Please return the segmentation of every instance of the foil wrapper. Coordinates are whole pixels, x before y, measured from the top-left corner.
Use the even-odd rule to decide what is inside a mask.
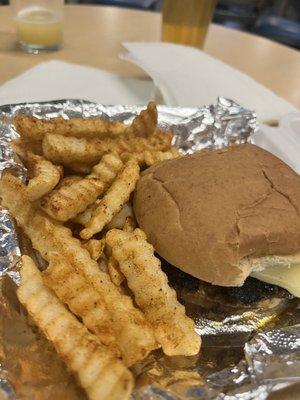
[[[225,312],[210,312],[188,301],[184,301],[188,314],[196,321],[196,328],[203,340],[201,352],[198,357],[167,357],[158,350],[134,368],[136,379],[136,388],[131,398],[137,400],[189,400],[193,399],[218,400],[257,400],[289,398],[287,390],[300,390],[300,341],[300,310],[298,301],[287,301],[269,310],[241,308]],[[27,319],[15,296],[15,287],[18,283],[18,261],[21,253],[28,250],[28,243],[18,232],[6,210],[0,210],[0,309],[1,313],[0,338],[0,399],[2,394],[8,399],[85,399],[84,394],[64,369],[54,352]],[[216,104],[199,108],[187,108],[158,106],[160,128],[174,131],[173,144],[187,154],[203,149],[216,149],[235,144],[251,142],[251,134],[257,130],[256,114],[225,98],[219,98]],[[61,116],[65,118],[79,117],[117,120],[129,124],[142,108],[138,106],[105,106],[81,100],[61,100],[41,103],[29,103],[0,106],[0,171],[10,168],[22,178],[26,179],[26,170],[13,153],[9,144],[10,140],[19,137],[13,126],[13,117],[20,113],[45,118]]]

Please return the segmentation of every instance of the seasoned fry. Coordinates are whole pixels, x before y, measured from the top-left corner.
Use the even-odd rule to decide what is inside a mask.
[[[37,155],[41,155],[43,154],[42,147],[42,143],[40,142],[36,142],[24,141],[20,139],[15,139],[10,142],[10,144],[13,150],[22,160],[26,162],[28,153],[32,153]]]
[[[21,115],[17,115],[14,119],[14,124],[18,132],[23,139],[36,140],[42,140],[46,134],[56,134],[81,138],[99,138],[116,137],[126,131],[126,125],[117,121],[110,121],[98,119],[89,119],[75,118],[71,119],[55,118],[48,120],[39,119],[31,116]]]
[[[117,175],[123,167],[123,163],[117,154],[111,153],[107,153],[109,154],[104,155],[99,163],[93,167],[92,171],[89,177],[94,177],[100,179],[105,185],[105,190],[111,182],[115,179]],[[87,207],[86,210],[76,216],[73,220],[74,222],[79,223],[84,226],[87,224],[91,217],[93,212],[97,207],[99,203],[97,200],[95,203],[91,204],[91,206]]]
[[[67,259],[57,253],[52,252],[49,256],[50,261],[49,266],[43,274],[43,278],[46,285],[54,291],[59,299],[68,306],[71,311],[81,319],[86,327],[97,336],[101,343],[105,344],[114,355],[119,355],[119,350],[116,339],[116,335],[112,327],[113,323],[106,307],[99,294],[87,281],[84,276],[74,269]]]
[[[100,159],[104,151],[100,142],[94,139],[89,140],[82,138],[68,137],[56,134],[48,134],[44,137],[42,145],[43,147],[43,152],[46,158],[55,163],[66,165],[73,165],[76,163],[88,164],[97,163]]]
[[[99,163],[93,167],[91,173],[88,177],[95,177],[99,179],[103,182],[108,184],[112,182],[123,167],[123,163],[118,155],[119,154],[109,153],[104,155]]]
[[[166,152],[158,151],[149,151],[149,150],[144,152],[144,158],[146,166],[149,167],[157,163],[162,161],[179,157],[181,155],[179,151],[176,148],[172,147],[170,151],[164,151]]]
[[[186,316],[184,307],[178,302],[175,291],[169,287],[167,278],[161,269],[160,263],[159,259],[154,256],[154,251],[153,246],[148,243],[139,229],[135,229],[134,233],[125,232],[121,230],[113,229],[107,233],[106,238],[107,245],[111,247],[113,257],[118,261],[121,272],[125,275],[128,285],[135,297],[135,301],[144,312],[146,317],[153,327],[155,331],[156,338],[162,346],[164,353],[170,356],[179,355],[191,356],[198,353],[200,348],[200,338],[195,331],[194,322]]]
[[[112,356],[105,346],[101,345],[98,341],[60,302],[54,294],[43,283],[41,275],[33,261],[28,256],[22,256],[23,264],[20,272],[21,276],[21,284],[17,291],[17,294],[20,301],[26,308],[33,319],[46,336],[53,344],[56,350],[62,357],[73,373],[75,373],[81,385],[85,389],[90,400],[110,400],[129,399],[131,391],[133,387],[133,377],[129,370],[118,360]]]
[[[122,208],[113,218],[107,225],[107,229],[111,229],[115,228],[122,229],[128,217],[134,218],[134,215],[132,207],[130,203],[128,202],[129,203],[125,203]]]
[[[154,132],[157,126],[157,122],[158,118],[156,104],[150,101],[146,109],[141,111],[139,115],[135,117],[131,125],[127,129],[125,134],[129,137],[144,137],[146,138],[151,136]]]
[[[129,365],[147,356],[150,351],[157,347],[152,330],[146,321],[142,312],[135,307],[130,297],[122,295],[106,273],[101,271],[96,261],[92,260],[87,250],[83,249],[79,240],[73,237],[71,231],[67,228],[46,218],[43,213],[28,200],[26,193],[26,188],[22,182],[7,172],[0,182],[0,194],[3,206],[7,207],[25,233],[31,240],[34,249],[38,250],[44,259],[49,262],[51,253],[58,253],[66,259],[78,273],[83,274],[90,286],[100,293],[101,298],[112,318],[114,331],[118,333],[118,342],[124,362]]]
[[[108,265],[107,263],[108,271],[108,272],[112,281],[116,286],[120,286],[125,279],[125,277],[123,273],[120,270],[118,263],[115,258],[111,255],[108,260]]]
[[[105,225],[109,223],[116,214],[120,211],[122,207],[129,199],[130,195],[135,188],[139,175],[139,166],[135,160],[129,160],[125,166],[99,203],[98,207],[94,210],[92,216],[85,229],[80,232],[80,236],[84,239],[89,239],[96,233],[102,231]]]
[[[72,184],[81,180],[82,178],[81,176],[75,175],[71,175],[66,177],[65,177],[62,179],[61,180],[57,186],[57,190],[58,189],[62,187],[68,187],[72,185]]]
[[[27,155],[29,150],[28,146],[21,140],[19,139],[15,139],[10,142],[10,144],[14,153],[18,155],[23,161],[27,159]]]
[[[51,217],[59,221],[67,221],[83,211],[99,197],[105,191],[105,184],[96,178],[84,178],[67,186],[63,186],[47,195],[42,198],[40,202],[40,207]]]
[[[30,200],[33,201],[40,199],[43,196],[51,191],[58,183],[61,177],[63,172],[62,167],[56,166],[49,161],[37,155],[31,154],[33,153],[28,153],[27,157],[28,163],[33,172],[33,178],[29,180],[27,187],[27,193]]]
[[[96,261],[100,258],[104,250],[105,244],[105,240],[103,239],[99,240],[95,239],[91,239],[84,243],[82,243],[82,247],[86,249],[90,254],[91,258]]]
[[[159,162],[166,160],[175,158],[180,156],[182,154],[175,148],[173,147],[168,151],[147,150],[141,153],[133,153],[125,152],[121,154],[121,158],[124,162],[128,161],[132,157],[136,159],[142,169],[144,167],[149,167]]]
[[[171,132],[164,132],[157,128],[152,135],[147,138],[141,137],[126,137],[121,136],[116,140],[111,142],[110,146],[110,150],[121,154],[125,152],[134,153],[140,153],[147,150],[154,151],[154,150],[161,151],[168,151],[171,147],[171,143],[173,135]]]
[[[74,223],[75,222],[78,223],[84,226],[88,223],[91,218],[93,211],[96,209],[100,202],[100,199],[98,199],[84,211],[76,216],[76,217],[72,219]]]
[[[168,132],[164,132],[157,129],[149,138],[137,137],[131,137],[121,136],[116,139],[92,139],[88,140],[83,138],[68,137],[56,134],[46,135],[43,140],[43,151],[46,158],[55,163],[69,166],[74,169],[74,167],[77,163],[84,165],[96,164],[105,153],[111,152],[121,154],[125,152],[134,153],[140,153],[146,150],[168,151],[171,147],[172,133]]]

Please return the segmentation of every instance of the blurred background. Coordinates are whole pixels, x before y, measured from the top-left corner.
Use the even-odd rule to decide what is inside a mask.
[[[213,19],[214,22],[220,24],[239,30],[248,31],[295,48],[300,49],[300,0],[218,0]],[[66,3],[85,4],[96,4],[132,8],[152,11],[161,11],[162,0],[67,0]],[[9,0],[0,0],[0,5],[8,4]]]

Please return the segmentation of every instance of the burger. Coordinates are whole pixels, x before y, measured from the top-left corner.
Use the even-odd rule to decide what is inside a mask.
[[[270,153],[252,144],[244,144],[213,151],[203,151],[160,163],[145,171],[138,184],[134,199],[134,210],[139,226],[146,232],[148,239],[153,245],[169,278],[170,283],[177,289],[180,297],[184,297],[195,303],[210,306],[220,304],[232,307],[247,306],[272,307],[283,299],[300,296],[300,176],[282,161]]]

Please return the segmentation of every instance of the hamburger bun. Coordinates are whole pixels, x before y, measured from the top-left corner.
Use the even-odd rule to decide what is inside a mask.
[[[134,210],[138,222],[159,255],[170,263],[185,272],[201,280],[222,286],[241,286],[246,278],[251,272],[251,263],[241,262],[249,257],[258,258],[263,256],[296,254],[300,247],[300,176],[274,155],[254,145],[246,144],[213,151],[204,151],[172,160],[165,161],[146,170],[138,183],[134,199]]]

